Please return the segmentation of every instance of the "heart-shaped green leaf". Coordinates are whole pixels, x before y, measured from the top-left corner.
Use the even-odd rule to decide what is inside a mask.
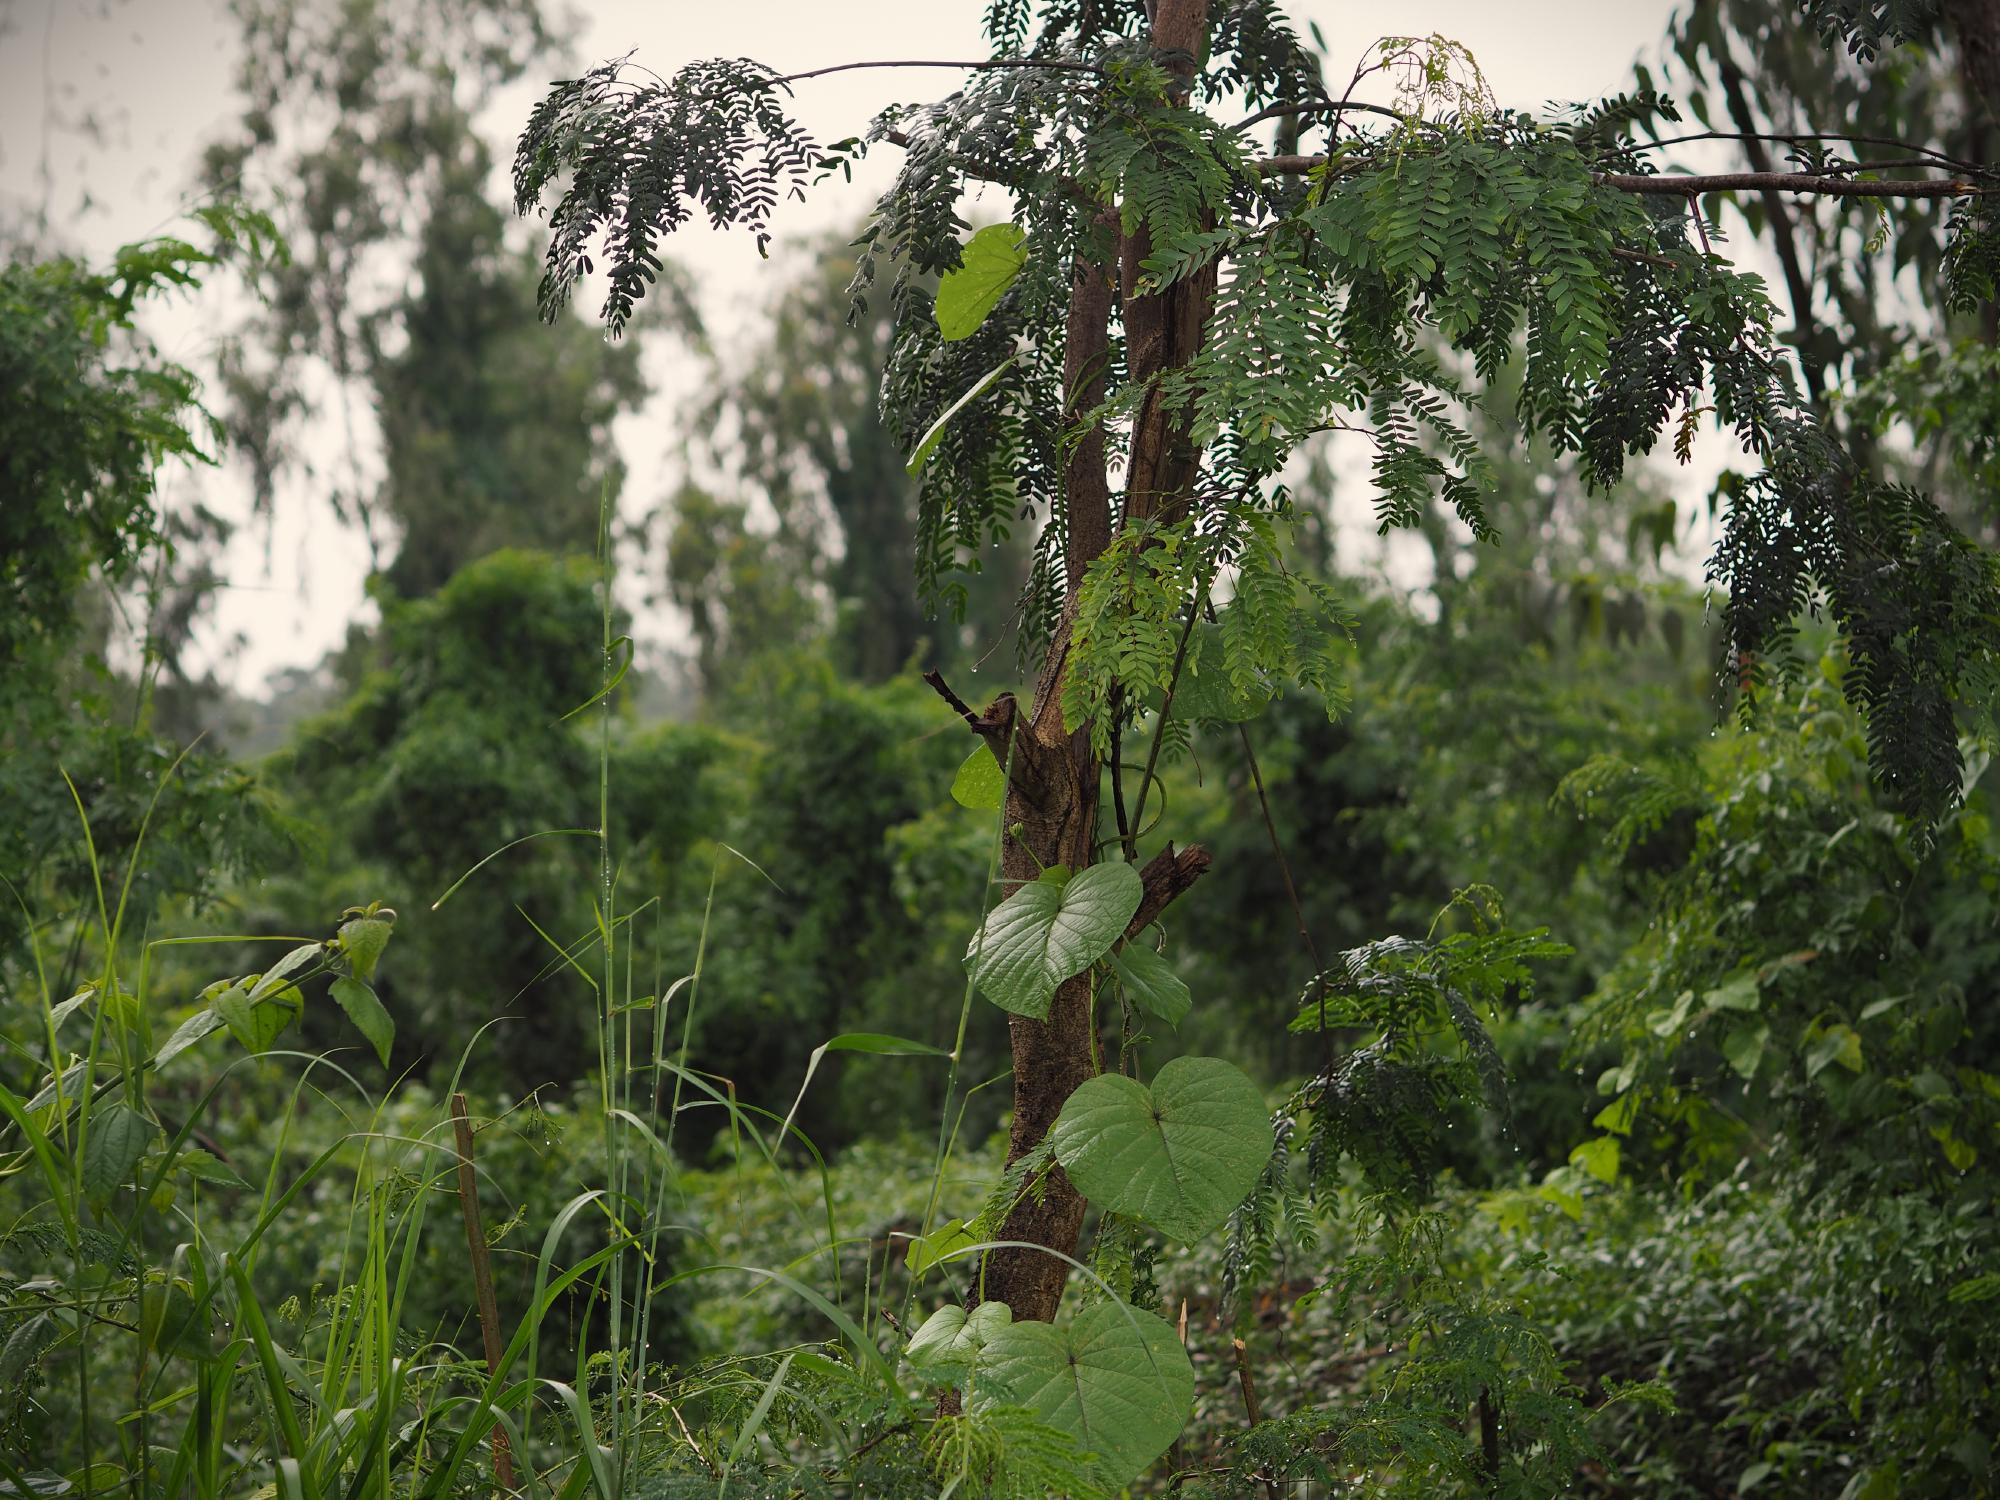
[[[1002,805],[1005,789],[1005,773],[991,750],[982,745],[973,750],[956,773],[950,789],[951,796],[960,805],[973,810],[996,810]]]
[[[244,981],[224,988],[214,995],[211,1004],[214,1013],[222,1019],[238,1042],[247,1050],[259,1054],[268,1048],[296,1012],[296,991],[286,991],[273,998],[252,1002],[249,996],[249,981]]]
[[[1159,952],[1140,944],[1128,944],[1110,956],[1110,962],[1129,997],[1144,1010],[1170,1025],[1177,1026],[1191,1008],[1191,993]]]
[[[1004,1303],[989,1300],[969,1310],[959,1305],[947,1305],[930,1316],[912,1338],[905,1356],[912,1368],[929,1377],[959,1380],[972,1371],[989,1341],[1012,1323],[1011,1309]]]
[[[961,1219],[952,1219],[929,1233],[911,1240],[906,1256],[907,1266],[913,1275],[920,1274],[956,1251],[979,1242]]]
[[[941,275],[935,302],[936,323],[945,342],[961,340],[975,333],[1026,265],[1025,234],[1013,224],[995,224],[979,230],[963,248],[961,266]]]
[[[1216,1058],[1184,1057],[1167,1062],[1149,1087],[1122,1075],[1102,1075],[1084,1082],[1066,1101],[1048,1138],[1054,1154],[1078,1190],[1105,1209],[1146,1221],[1182,1243],[1192,1244],[1225,1220],[1254,1186],[1270,1156],[1274,1141],[1270,1120],[1255,1084],[1234,1065]]]
[[[371,987],[359,980],[342,976],[334,980],[329,991],[356,1027],[372,1045],[383,1065],[387,1066],[395,1031],[394,1022]]]
[[[1193,1401],[1194,1377],[1188,1357],[1170,1326],[1156,1315],[1116,1302],[1100,1302],[1061,1327],[1041,1322],[1009,1323],[990,1334],[980,1357],[973,1401],[981,1405],[1018,1405],[1034,1411],[1043,1422],[1072,1434],[1083,1448],[1096,1453],[1103,1480],[1114,1489],[1126,1484],[1169,1447],[1186,1422]]]
[[[1044,1020],[1057,986],[1101,957],[1123,934],[1143,897],[1143,883],[1131,864],[1115,861],[1090,867],[1064,880],[1053,870],[1024,885],[992,911],[969,945],[965,964],[982,991],[1001,1009]]]

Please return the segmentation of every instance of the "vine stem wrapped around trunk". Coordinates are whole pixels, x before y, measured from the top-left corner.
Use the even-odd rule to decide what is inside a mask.
[[[1085,570],[1111,542],[1109,488],[1102,437],[1088,435],[1073,447],[1065,467],[1064,515],[1068,596],[1025,717],[1008,701],[987,710],[985,735],[1004,765],[1012,757],[1001,873],[1010,884],[1033,880],[1048,864],[1087,867],[1097,856],[1100,766],[1086,730],[1066,731],[1060,706],[1071,632]],[[1014,1101],[1009,1164],[1039,1148],[1071,1093],[1095,1072],[1091,978],[1086,972],[1059,986],[1046,1020],[1010,1017]],[[1032,1247],[994,1250],[984,1266],[983,1296],[1007,1303],[1016,1319],[1053,1319],[1079,1242],[1086,1203],[1058,1167],[1014,1206],[998,1237]],[[1148,383],[1193,357],[1206,324],[1215,286],[1213,269],[1152,293],[1136,295],[1136,283],[1151,241],[1143,225],[1116,243],[1129,376]],[[1166,519],[1186,508],[1199,464],[1185,420],[1168,412],[1155,383],[1134,423],[1128,455],[1125,520]],[[1112,267],[1092,262],[1081,249],[1073,272],[1065,351],[1065,414],[1072,422],[1101,401],[1109,343]],[[1208,43],[1208,0],[1159,0],[1152,35],[1155,53],[1186,88]],[[1197,848],[1176,853],[1170,848],[1147,868],[1147,898],[1131,930],[1138,931],[1206,868],[1209,857]]]

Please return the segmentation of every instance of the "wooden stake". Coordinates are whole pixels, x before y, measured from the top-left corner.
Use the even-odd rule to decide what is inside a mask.
[[[473,1136],[465,1095],[456,1092],[449,1100],[458,1156],[458,1190],[473,1276],[486,1365],[490,1373],[497,1368],[502,1354],[497,1304],[477,1197]],[[496,1423],[491,1434],[495,1479],[502,1492],[512,1494],[517,1486],[506,1432]]]

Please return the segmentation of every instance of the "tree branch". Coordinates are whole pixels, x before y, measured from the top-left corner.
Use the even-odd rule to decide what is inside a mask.
[[[1226,134],[1238,133],[1270,119],[1313,113],[1367,113],[1386,117],[1402,122],[1408,117],[1391,108],[1362,102],[1329,100],[1321,102],[1302,104],[1276,104],[1266,108],[1228,128]]]
[[[1747,172],[1705,175],[1648,175],[1596,173],[1593,180],[1599,185],[1637,194],[1693,197],[1719,191],[1789,192],[1815,196],[1871,198],[1933,198],[1977,196],[1994,191],[1960,179],[1860,181],[1844,177],[1810,173]]]
[[[830,75],[859,70],[902,68],[940,68],[973,71],[987,71],[1014,68],[1042,69],[1106,76],[1106,70],[1093,64],[1057,59],[990,59],[981,61],[912,59],[908,60],[875,60],[846,63],[760,80],[764,86],[780,86]]]
[[[1749,172],[1705,175],[1655,175],[1600,173],[1592,175],[1596,185],[1634,194],[1692,197],[1712,192],[1729,191],[1787,192],[1826,197],[1935,199],[1980,196],[2000,191],[1959,179],[1858,181],[1844,177],[1810,173]],[[1261,175],[1303,175],[1326,164],[1326,155],[1295,155],[1260,158],[1249,165]]]
[[[2000,175],[1975,163],[1954,157],[1938,149],[1898,138],[1833,132],[1760,132],[1752,130],[1726,131],[1708,130],[1646,142],[1632,142],[1632,149],[1647,151],[1706,141],[1745,143],[1753,141],[1793,145],[1809,142],[1835,141],[1853,145],[1870,145],[1909,151],[1940,167],[1976,176]],[[1870,170],[1870,163],[1856,163],[1850,170]]]
[[[1156,920],[1174,900],[1191,888],[1211,867],[1214,857],[1202,846],[1190,846],[1177,852],[1170,843],[1140,870],[1143,892],[1139,908],[1128,924],[1124,935],[1127,940],[1134,939]]]

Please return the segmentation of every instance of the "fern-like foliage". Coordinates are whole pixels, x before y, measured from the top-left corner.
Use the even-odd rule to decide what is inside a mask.
[[[529,117],[512,173],[517,213],[539,210],[544,191],[560,177],[566,185],[549,219],[550,239],[540,297],[545,317],[561,310],[575,284],[595,268],[590,248],[603,235],[609,285],[602,314],[613,332],[621,332],[661,269],[656,242],[699,211],[716,227],[739,225],[751,230],[761,252],[768,243],[770,214],[782,197],[799,197],[817,174],[838,163],[791,119],[782,101],[785,90],[773,71],[749,59],[717,59],[693,63],[668,80],[635,81],[629,60],[621,57],[554,86]]]
[[[1031,1410],[997,1405],[971,1413],[942,1417],[932,1424],[924,1442],[925,1454],[941,1493],[988,1497],[992,1500],[1043,1500],[1050,1496],[1065,1496],[1075,1500],[1110,1500],[1114,1493],[1097,1478],[1093,1455],[1079,1447],[1071,1435],[1042,1423]]]
[[[1825,45],[1841,44],[1858,59],[1871,60],[1883,47],[1928,41],[1935,32],[1943,10],[1938,0],[1800,0],[1805,19],[1816,27]]]
[[[1476,887],[1459,894],[1438,921],[1463,921],[1461,930],[1418,938],[1394,937],[1355,948],[1306,988],[1292,1031],[1342,1037],[1338,1053],[1273,1115],[1279,1147],[1258,1186],[1232,1218],[1224,1268],[1228,1291],[1247,1283],[1269,1266],[1278,1236],[1307,1216],[1302,1205],[1330,1197],[1341,1187],[1343,1163],[1353,1163],[1371,1189],[1395,1203],[1414,1206],[1428,1196],[1441,1163],[1446,1132],[1467,1107],[1484,1106],[1504,1118],[1508,1109],[1506,1068],[1485,1024],[1500,1004],[1532,994],[1534,963],[1572,952],[1541,929],[1517,933],[1506,928],[1495,893]],[[1303,1134],[1303,1154],[1293,1143]]]

